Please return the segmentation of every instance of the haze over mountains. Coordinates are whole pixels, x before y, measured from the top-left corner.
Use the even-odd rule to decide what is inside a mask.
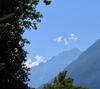
[[[78,57],[78,59],[76,60],[67,67],[66,70],[68,70],[69,75],[75,79],[75,83],[80,85],[87,86],[91,89],[100,89],[100,39],[98,40],[90,47]]]
[[[60,72],[65,69],[66,65],[67,66],[75,60],[80,54],[81,53],[79,49],[75,48],[74,49],[67,51],[65,51],[61,53],[56,56],[52,57],[48,62],[40,64],[39,66],[34,68],[31,70],[31,73],[30,80],[31,78],[30,85],[36,88],[41,86],[41,85],[46,83],[52,79]]]
[[[85,51],[82,54],[79,49],[76,48],[69,51],[65,51],[56,56],[52,57],[48,62],[44,63],[37,67],[31,70],[31,74],[30,78],[31,80],[30,85],[35,86],[33,87],[37,88],[41,86],[46,83],[50,82],[58,73],[65,69],[66,70],[68,71],[68,75],[74,79],[75,80],[75,84],[76,84],[89,87],[91,89],[100,89],[100,39],[98,40],[91,46]]]

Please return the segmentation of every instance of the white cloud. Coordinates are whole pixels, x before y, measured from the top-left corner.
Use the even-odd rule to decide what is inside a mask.
[[[60,36],[56,38],[55,41],[59,43],[61,43],[63,40],[63,36]]]
[[[68,44],[68,41],[65,37],[64,42],[65,46],[69,45]]]
[[[28,60],[25,64],[28,68],[30,68],[38,66],[42,63],[46,63],[46,59],[45,61],[43,56],[41,56],[38,55],[34,57],[35,61],[33,61],[29,59]]]
[[[58,36],[54,41],[58,43],[62,43],[66,46],[72,42],[75,41],[79,40],[78,39],[77,35],[76,35],[72,33],[67,37],[62,36]]]
[[[70,34],[68,39],[71,41],[77,41],[78,39],[77,35],[76,35],[72,33]]]

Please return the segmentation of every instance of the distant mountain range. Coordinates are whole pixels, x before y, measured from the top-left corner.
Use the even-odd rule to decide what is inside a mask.
[[[30,81],[30,85],[33,87],[37,88],[42,85],[53,79],[58,73],[65,69],[66,65],[67,66],[75,60],[80,54],[81,53],[79,49],[75,48],[74,49],[67,51],[65,51],[61,53],[56,56],[52,57],[48,62],[40,64],[39,66],[32,69],[31,69],[30,73],[31,71]]]
[[[79,56],[77,60],[76,60],[67,67],[66,70],[68,70],[68,74],[75,79],[75,83],[79,85],[86,86],[90,88],[91,89],[100,89],[100,39],[98,40],[90,47]]]

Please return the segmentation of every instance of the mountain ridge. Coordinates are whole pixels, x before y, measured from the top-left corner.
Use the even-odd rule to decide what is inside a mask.
[[[60,71],[64,70],[64,69],[66,66],[67,65],[77,58],[80,54],[81,53],[79,49],[78,48],[74,48],[74,49],[66,51],[64,51],[60,53],[56,56],[54,56],[47,62],[43,64],[44,63],[41,64],[37,67],[31,70],[31,74],[30,78],[31,80],[30,85],[36,86],[34,87],[36,88],[42,85],[43,84],[47,83],[49,81],[55,77]],[[69,62],[67,61],[70,60]]]
[[[64,69],[68,70],[69,75],[75,79],[75,83],[78,84],[90,87],[92,89],[100,89],[100,85],[97,83],[100,83],[100,79],[98,79],[100,74],[100,39],[99,39],[91,46],[78,57],[78,59],[73,62],[68,66]]]

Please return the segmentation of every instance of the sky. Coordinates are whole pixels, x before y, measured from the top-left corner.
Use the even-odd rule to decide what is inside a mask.
[[[24,34],[23,36],[28,39],[31,43],[30,45],[26,45],[24,49],[28,51],[27,59],[29,60],[29,63],[31,60],[36,62],[37,60],[40,64],[40,62],[46,62],[46,60],[48,60],[52,57],[63,51],[72,49],[73,48],[78,48],[82,51],[86,50],[87,48],[93,44],[96,40],[100,38],[100,0],[53,0],[51,4],[52,5],[46,6],[40,3],[37,9],[42,13],[43,13],[44,18],[43,16],[42,22],[38,24],[38,30],[27,30]],[[35,66],[38,66],[38,64],[36,65],[35,63]]]

